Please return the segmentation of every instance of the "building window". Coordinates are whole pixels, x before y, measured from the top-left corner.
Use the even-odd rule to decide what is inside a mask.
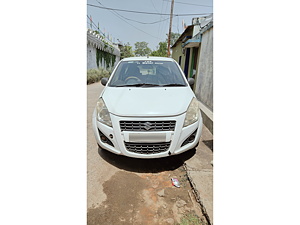
[[[179,56],[179,61],[178,62],[181,67],[181,57],[183,56]]]

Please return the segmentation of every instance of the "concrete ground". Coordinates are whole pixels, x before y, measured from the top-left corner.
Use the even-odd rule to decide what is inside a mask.
[[[213,160],[213,136],[208,129],[204,126],[202,131],[202,135],[198,146],[196,150],[196,154],[185,162],[185,167],[192,186],[197,200],[201,206],[203,213],[208,221],[213,225],[213,164],[212,166]]]

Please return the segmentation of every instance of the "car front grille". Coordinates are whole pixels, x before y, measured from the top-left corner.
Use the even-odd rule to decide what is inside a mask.
[[[174,131],[175,129],[176,121],[120,121],[120,125],[121,131],[140,131],[144,132],[151,131]]]
[[[171,142],[153,143],[138,143],[124,142],[125,144],[125,146],[128,151],[140,154],[145,154],[149,155],[150,154],[154,154],[164,152],[168,150]]]

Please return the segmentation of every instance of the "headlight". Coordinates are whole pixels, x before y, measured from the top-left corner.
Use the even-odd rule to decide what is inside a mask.
[[[184,127],[188,126],[194,123],[199,120],[200,114],[199,103],[197,99],[195,98],[193,98],[190,104],[186,113],[186,115],[184,123]]]
[[[102,123],[106,124],[108,126],[112,127],[112,125],[110,115],[108,110],[103,100],[102,99],[101,97],[98,101],[96,106],[97,120]]]

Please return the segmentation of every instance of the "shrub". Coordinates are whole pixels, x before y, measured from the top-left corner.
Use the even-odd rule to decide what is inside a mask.
[[[104,77],[109,77],[111,72],[108,71],[102,68],[98,68],[100,69],[91,69],[87,70],[87,84],[91,84],[97,82],[98,82]]]

